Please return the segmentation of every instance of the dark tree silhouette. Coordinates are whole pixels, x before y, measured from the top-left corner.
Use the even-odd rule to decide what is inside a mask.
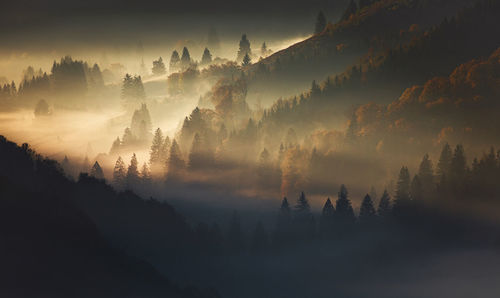
[[[329,197],[326,201],[322,210],[320,221],[320,234],[322,238],[326,239],[330,238],[334,236],[335,218],[335,209]]]
[[[158,60],[155,60],[153,61],[152,74],[156,76],[160,76],[166,74],[166,68],[164,63],[162,57],[159,57]]]
[[[188,47],[184,47],[182,53],[181,59],[180,61],[182,70],[184,70],[188,69],[191,65],[191,59],[190,54],[187,48]]]
[[[178,53],[175,49],[172,53],[171,58],[170,57],[169,69],[170,73],[174,73],[179,71],[181,67],[180,62],[180,58]]]
[[[373,202],[370,196],[370,195],[367,194],[364,198],[360,207],[359,220],[361,224],[370,224],[374,222],[376,218],[376,213]]]
[[[243,34],[241,40],[239,44],[239,49],[237,55],[236,61],[242,63],[243,63],[243,60],[246,55],[250,58],[252,54],[251,51],[250,43],[248,39],[246,34]]]
[[[378,216],[383,219],[387,219],[390,215],[392,212],[390,195],[385,189],[380,200],[377,211]]]
[[[356,218],[355,217],[351,202],[348,196],[348,192],[346,187],[342,183],[340,190],[338,194],[338,198],[336,202],[336,219],[338,222],[338,229],[350,228],[350,225],[354,224]],[[342,235],[342,229],[340,232]]]
[[[127,170],[126,181],[126,188],[131,190],[138,186],[139,184],[140,179],[139,174],[138,163],[137,158],[135,153],[134,152],[131,158],[130,164]]]
[[[202,56],[200,64],[203,65],[209,65],[212,61],[212,56],[208,48],[205,48]]]
[[[317,18],[316,20],[314,34],[318,34],[322,32],[325,29],[326,25],[326,18],[323,12],[321,11],[320,11],[317,16]]]
[[[98,179],[104,179],[104,174],[102,169],[97,161],[96,161],[93,166],[90,172],[90,176],[95,178]]]

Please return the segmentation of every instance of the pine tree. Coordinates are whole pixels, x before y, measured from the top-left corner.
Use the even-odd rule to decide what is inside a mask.
[[[437,167],[437,173],[439,177],[440,181],[441,180],[450,174],[451,167],[450,169],[451,164],[452,154],[451,148],[448,143],[446,143],[443,148],[441,152],[440,158]]]
[[[86,155],[82,163],[82,167],[80,172],[83,173],[88,173],[90,168],[90,163],[87,155]]]
[[[180,58],[178,53],[175,49],[172,53],[170,60],[169,67],[169,69],[170,73],[174,73],[179,71],[180,69]]]
[[[130,164],[127,171],[126,180],[126,185],[127,189],[132,189],[138,185],[139,179],[138,161],[135,153],[134,152],[131,158]]]
[[[358,9],[356,2],[354,0],[350,0],[348,5],[342,17],[342,20],[347,20],[351,17],[350,16],[356,13]]]
[[[251,61],[251,59],[249,55],[247,54],[249,53],[245,54],[244,58],[243,59],[242,66],[246,66],[250,65]]]
[[[97,161],[96,161],[93,166],[90,172],[90,176],[95,178],[103,180],[104,178],[104,174],[102,169]]]
[[[163,134],[160,128],[157,128],[153,137],[152,144],[150,150],[150,158],[149,162],[151,166],[151,167],[155,172],[159,170],[162,166],[163,165],[162,160],[162,154],[164,138],[163,140]]]
[[[321,10],[318,14],[315,26],[315,29],[314,34],[318,34],[322,32],[323,32],[324,28],[325,30],[326,24],[326,19],[324,14]]]
[[[410,196],[412,200],[419,201],[423,199],[424,198],[424,194],[422,181],[419,175],[415,175],[411,183],[410,188]]]
[[[264,41],[261,47],[261,55],[262,57],[266,57],[268,55],[268,51],[267,46],[265,42]]]
[[[163,145],[161,149],[160,156],[160,160],[162,165],[166,165],[166,164],[168,160],[171,144],[170,138],[167,136],[166,136],[163,142]]]
[[[297,203],[294,207],[294,215],[293,220],[295,228],[296,235],[300,238],[310,238],[314,237],[314,219],[312,214],[310,210],[310,206],[308,201],[303,191],[301,193],[297,202]]]
[[[421,195],[423,199],[428,200],[434,191],[435,190],[434,177],[433,166],[428,154],[426,154],[423,158],[422,162],[420,164],[418,174],[418,178],[421,185]]]
[[[71,165],[69,160],[67,156],[65,154],[63,161],[61,163],[61,167],[64,172],[64,173],[69,179],[71,176]]]
[[[147,188],[151,186],[152,182],[151,172],[150,171],[146,163],[144,163],[141,172],[141,181],[143,186]]]
[[[410,176],[409,171],[407,167],[403,166],[400,171],[397,183],[396,190],[396,195],[395,199],[394,212],[399,216],[404,216],[408,210],[410,203],[411,197]]]
[[[212,61],[212,56],[208,48],[205,48],[205,49],[202,56],[201,61],[201,65],[209,65]]]
[[[348,197],[348,192],[346,187],[342,183],[340,190],[338,194],[338,198],[336,202],[336,220],[338,220],[340,228],[344,225],[352,225],[355,221],[355,217],[351,202]]]
[[[182,70],[185,70],[190,67],[191,63],[191,59],[190,54],[186,46],[185,48],[184,46],[181,59],[181,66]]]
[[[384,190],[383,194],[380,200],[377,211],[378,216],[384,219],[387,219],[390,215],[392,211],[391,204],[391,200],[388,192],[386,191],[388,190]]]
[[[320,233],[323,238],[329,238],[333,236],[334,235],[335,215],[335,209],[332,203],[331,202],[330,198],[328,198],[323,207],[320,222]]]
[[[185,166],[184,160],[182,158],[182,154],[178,145],[177,141],[174,139],[171,146],[168,159],[167,162],[167,166],[168,176],[171,178],[179,174],[179,170],[180,172]]]
[[[159,59],[153,61],[152,74],[155,76],[160,76],[166,74],[166,70],[165,65],[161,56]]]
[[[203,144],[200,136],[197,132],[193,138],[191,149],[189,156],[189,162],[188,167],[191,169],[197,169],[202,168],[205,162],[205,157],[203,153],[204,151]]]
[[[250,58],[252,54],[251,51],[250,43],[249,41],[246,34],[243,34],[239,44],[239,48],[236,61],[239,62],[243,62],[244,57],[248,54],[248,55]]]
[[[376,213],[371,196],[367,194],[364,198],[361,205],[360,209],[359,218],[360,223],[364,224],[368,224],[373,223],[373,222],[376,218]]]
[[[126,175],[125,164],[120,156],[119,156],[115,164],[115,166],[113,172],[113,183],[116,188],[120,190],[121,190],[125,187],[126,181]]]

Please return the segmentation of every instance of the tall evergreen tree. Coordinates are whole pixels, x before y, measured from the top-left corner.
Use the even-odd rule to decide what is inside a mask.
[[[201,59],[201,65],[209,65],[212,61],[212,56],[208,48],[205,48]]]
[[[321,10],[318,14],[316,21],[315,26],[314,34],[318,34],[322,32],[325,29],[326,25],[326,18],[323,12]]]
[[[320,231],[321,237],[325,238],[329,238],[333,236],[334,235],[335,215],[335,209],[332,203],[331,202],[330,198],[328,198],[325,203],[323,208],[322,211],[320,222]]]
[[[113,172],[113,183],[116,188],[120,190],[121,190],[125,187],[126,181],[126,173],[125,164],[120,156],[119,156],[115,164],[115,166]]]
[[[429,200],[431,196],[435,189],[434,177],[433,166],[428,154],[426,154],[423,158],[422,162],[420,164],[418,174],[418,178],[421,184],[422,198],[426,200]]]
[[[384,219],[388,218],[390,215],[392,211],[391,206],[391,201],[389,193],[388,194],[387,190],[384,190],[383,194],[380,200],[377,211],[378,216]]]
[[[395,199],[394,212],[399,216],[404,216],[408,210],[410,203],[411,197],[410,176],[409,171],[407,167],[403,166],[400,171],[397,183],[396,190],[396,195]]]
[[[170,148],[169,156],[167,161],[167,165],[168,177],[172,178],[180,174],[179,172],[183,170],[185,166],[185,163],[182,157],[182,154],[176,140],[174,139]]]
[[[251,52],[251,48],[249,40],[247,39],[247,35],[245,34],[243,34],[239,44],[239,48],[236,61],[239,62],[243,62],[244,57],[248,54],[248,55],[250,58],[252,54]]]
[[[152,170],[156,172],[161,169],[162,165],[163,165],[162,160],[162,154],[164,138],[163,140],[163,134],[160,128],[157,128],[153,137],[152,144],[150,150],[150,158],[149,162],[151,166]]]
[[[293,219],[295,230],[296,235],[300,238],[310,238],[314,237],[314,220],[313,216],[311,212],[309,203],[303,191],[301,193],[297,202],[297,203],[294,207],[294,214]]]
[[[186,46],[185,48],[184,46],[181,58],[181,67],[184,71],[185,70],[190,67],[191,63],[191,59],[190,54]]]
[[[172,53],[170,60],[169,67],[169,69],[170,73],[174,73],[179,71],[180,69],[180,58],[178,53],[175,49]]]
[[[360,223],[364,224],[368,224],[373,223],[376,218],[376,213],[373,202],[370,196],[370,195],[367,194],[364,198],[361,205],[360,209],[359,218]]]
[[[104,174],[102,169],[97,161],[96,161],[93,166],[90,172],[90,176],[95,178],[103,180],[104,178]]]
[[[162,57],[159,57],[158,60],[154,60],[153,63],[152,71],[153,75],[158,76],[160,76],[166,74],[166,68],[164,63]]]
[[[152,178],[151,173],[146,163],[144,163],[141,172],[141,177],[140,175],[142,185],[147,188],[151,186],[152,182]]]
[[[411,182],[410,187],[410,195],[411,199],[417,201],[421,201],[423,198],[424,200],[424,193],[422,180],[419,175],[415,175]]]
[[[450,174],[451,167],[452,153],[452,152],[451,148],[448,143],[446,143],[443,148],[441,152],[440,158],[437,167],[437,173],[439,177],[439,180],[443,180],[442,179]]]
[[[242,66],[246,66],[250,65],[251,61],[251,59],[249,55],[247,54],[249,53],[245,54],[245,55],[242,62]]]
[[[351,202],[348,197],[348,193],[347,189],[345,185],[341,185],[340,190],[338,194],[338,198],[336,202],[336,218],[340,223],[342,225],[347,225],[355,223],[355,217]]]
[[[111,155],[115,155],[120,153],[121,147],[121,141],[119,137],[118,137],[113,141],[109,154]]]
[[[138,163],[137,158],[135,153],[134,152],[131,158],[130,164],[127,171],[126,180],[126,185],[127,189],[132,189],[138,185],[139,181],[139,176]]]

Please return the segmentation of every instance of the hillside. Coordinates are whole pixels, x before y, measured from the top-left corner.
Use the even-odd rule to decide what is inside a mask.
[[[109,244],[91,218],[76,205],[71,192],[83,189],[65,178],[55,162],[41,157],[34,152],[25,143],[21,148],[1,136],[0,142],[0,233],[2,240],[0,251],[2,259],[0,294],[6,297],[217,297],[213,292],[203,292],[194,288],[183,289],[172,284],[147,263],[126,255]],[[103,195],[100,191],[94,189],[93,196]]]
[[[279,51],[251,66],[249,73],[251,80],[249,93],[265,93],[268,88],[278,88],[282,93],[276,92],[276,96],[287,96],[304,88],[313,80],[322,80],[328,75],[342,72],[350,65],[357,62],[359,58],[368,53],[376,53],[389,49],[406,42],[419,35],[429,27],[440,23],[444,18],[456,14],[459,9],[470,3],[470,1],[461,1],[445,0],[437,1],[381,0],[359,10],[348,18],[342,20],[335,24],[328,24],[323,32],[313,36],[286,49]]]

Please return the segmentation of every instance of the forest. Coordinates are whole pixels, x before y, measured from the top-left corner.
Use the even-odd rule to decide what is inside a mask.
[[[497,116],[500,110],[500,2],[493,0],[349,0],[290,4],[251,2],[245,9],[224,0],[188,7],[184,4],[124,3],[76,3],[62,5],[60,0],[50,0],[44,8],[35,3],[27,10],[10,3],[0,15],[3,40],[0,50],[0,217],[1,295],[7,297],[112,297],[246,298],[261,297],[499,297],[500,235],[500,123]]]

